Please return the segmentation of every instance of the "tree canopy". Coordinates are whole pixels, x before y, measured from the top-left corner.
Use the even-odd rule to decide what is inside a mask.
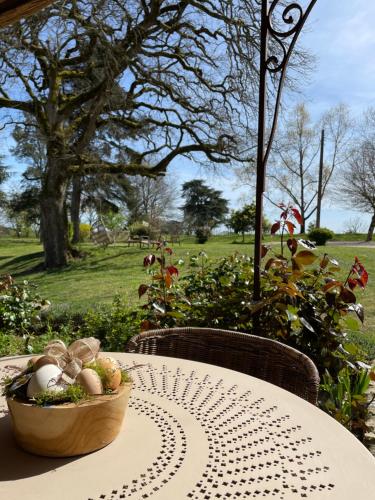
[[[185,202],[181,208],[183,211],[185,224],[189,231],[194,231],[197,236],[203,231],[209,235],[212,229],[223,223],[228,212],[228,201],[222,197],[222,192],[207,186],[200,178],[184,183],[182,187],[182,196]]]
[[[241,233],[244,241],[244,237],[245,233],[251,231],[255,230],[256,218],[255,216],[256,212],[256,207],[254,203],[250,205],[244,205],[241,209],[232,211],[232,212],[227,222],[228,227],[230,227],[237,234]]]
[[[65,201],[69,184],[74,176],[94,175],[98,172],[153,176],[163,174],[174,159],[182,155],[189,157],[194,154],[197,161],[223,164],[248,159],[256,111],[258,71],[255,63],[259,48],[259,4],[253,0],[218,1],[204,0],[128,0],[122,3],[115,0],[67,0],[54,3],[51,7],[0,32],[0,106],[5,124],[37,128],[45,144],[46,161],[41,180],[41,220],[46,267],[64,266],[69,252]],[[295,54],[296,65],[305,61],[304,54]]]

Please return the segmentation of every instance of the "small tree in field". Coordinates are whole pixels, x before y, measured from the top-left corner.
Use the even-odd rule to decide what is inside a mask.
[[[232,212],[227,224],[236,234],[242,234],[242,243],[245,239],[245,233],[255,230],[255,212],[256,208],[254,203],[250,205],[245,205],[242,209],[233,211]]]

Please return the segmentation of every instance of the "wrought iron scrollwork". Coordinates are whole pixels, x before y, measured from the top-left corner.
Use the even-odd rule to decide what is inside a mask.
[[[288,62],[300,33],[309,15],[317,0],[310,0],[305,10],[297,1],[285,0],[261,0],[261,39],[260,62],[259,106],[258,129],[257,181],[256,192],[256,220],[254,266],[254,301],[260,300],[260,274],[262,226],[263,196],[265,180],[266,167],[278,121],[278,115]],[[267,102],[267,73],[278,77],[277,92],[273,112],[273,117],[267,144],[265,145],[266,128]],[[257,323],[257,316],[254,323],[255,327]]]
[[[278,46],[281,52],[268,55],[265,61],[265,70],[272,74],[280,73],[280,79],[277,91],[274,116],[265,156],[265,162],[267,162],[271,146],[277,125],[278,110],[280,105],[282,89],[284,84],[286,68],[288,64],[293,49],[306,20],[317,0],[311,0],[305,11],[299,3],[285,0],[272,0],[268,13],[266,21],[268,38],[275,44],[268,44],[268,49],[271,50]]]
[[[281,55],[277,54],[274,54],[268,57],[266,61],[266,67],[269,72],[274,73],[282,71],[289,59],[291,51],[294,45],[294,39],[297,39],[312,6],[304,12],[301,6],[295,2],[290,3],[287,5],[279,3],[284,1],[282,0],[273,0],[268,13],[267,22],[267,27],[268,33],[281,49]],[[283,30],[279,27],[279,23],[275,28],[276,16],[285,24],[291,27],[288,29]],[[285,40],[293,36],[293,40],[287,46]],[[279,6],[283,11],[277,16],[277,9]],[[313,5],[315,2],[311,2]]]

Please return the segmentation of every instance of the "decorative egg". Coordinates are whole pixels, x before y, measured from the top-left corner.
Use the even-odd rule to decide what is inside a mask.
[[[36,371],[33,374],[29,382],[27,389],[27,397],[32,398],[37,394],[43,391],[48,390],[55,392],[59,392],[64,390],[66,386],[61,380],[62,370],[57,366],[53,364],[47,364],[42,366]]]
[[[44,355],[39,357],[32,358],[33,367],[34,371],[36,371],[43,366],[50,364],[54,365],[58,365],[58,363],[56,359],[51,356]]]
[[[108,356],[104,357],[97,357],[96,364],[100,367],[105,370],[106,375],[104,384],[106,389],[116,390],[119,386],[121,382],[121,370],[117,361],[111,357]]]
[[[77,375],[76,382],[83,387],[87,394],[92,395],[103,394],[103,386],[100,377],[96,371],[90,368],[85,368]]]

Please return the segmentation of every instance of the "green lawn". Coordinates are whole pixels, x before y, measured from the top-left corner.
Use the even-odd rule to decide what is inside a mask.
[[[64,270],[49,272],[43,270],[41,266],[43,258],[41,245],[35,240],[0,238],[0,275],[9,273],[18,280],[26,279],[37,285],[39,294],[52,302],[53,311],[57,313],[67,310],[71,312],[81,312],[102,303],[110,303],[116,294],[120,294],[130,305],[138,305],[137,289],[140,283],[148,282],[148,278],[142,266],[143,258],[150,250],[122,245],[112,246],[105,249],[96,247],[89,243],[82,245],[82,250],[87,253],[87,257],[73,262]],[[320,254],[326,251],[340,262],[343,278],[347,273],[356,254],[369,272],[370,278],[366,291],[357,293],[358,301],[365,306],[366,319],[363,333],[352,334],[356,340],[369,349],[375,355],[375,279],[375,248],[352,248],[334,245],[317,249]],[[187,260],[187,254],[196,255],[202,250],[211,258],[216,258],[238,252],[253,255],[253,246],[249,243],[242,244],[239,237],[236,242],[234,236],[217,236],[212,238],[204,245],[195,244],[193,238],[185,238],[180,245],[173,245],[174,254],[173,258],[175,262],[179,259]]]

